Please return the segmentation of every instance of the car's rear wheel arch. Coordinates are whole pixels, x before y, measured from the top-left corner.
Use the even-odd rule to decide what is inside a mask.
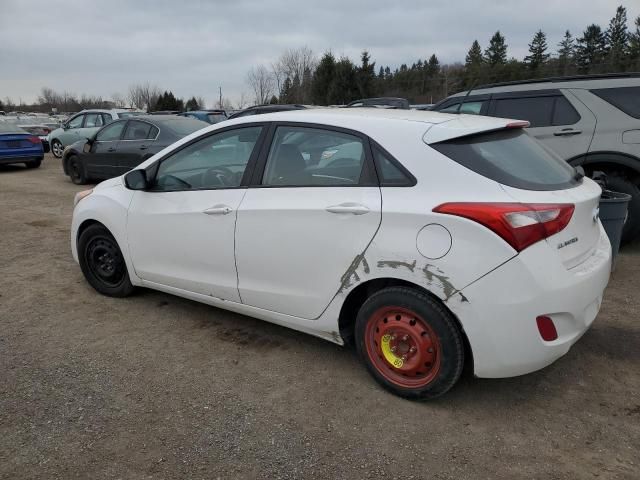
[[[355,336],[355,323],[358,312],[363,304],[370,296],[383,289],[390,287],[407,287],[423,293],[437,302],[451,314],[463,339],[465,359],[464,371],[468,371],[473,372],[473,353],[469,341],[460,321],[441,299],[425,288],[421,286],[402,279],[392,278],[378,278],[363,282],[350,291],[342,305],[339,316],[339,333],[346,344],[353,344]]]

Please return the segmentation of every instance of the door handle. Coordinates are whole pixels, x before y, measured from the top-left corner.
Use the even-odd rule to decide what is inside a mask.
[[[562,129],[562,130],[554,132],[553,136],[567,136],[581,134],[582,132],[581,130],[573,129]]]
[[[360,215],[365,214],[370,212],[369,208],[363,205],[355,203],[350,202],[346,202],[338,205],[330,206],[326,207],[326,211],[330,213],[343,214],[349,214]]]
[[[226,215],[233,211],[232,210],[229,206],[225,205],[218,205],[214,206],[204,210],[203,213],[209,215]]]
[[[146,150],[148,147],[149,146],[143,145],[142,145],[138,148],[141,150]]]
[[[113,147],[111,147],[106,151],[110,152],[114,152],[116,149]]]

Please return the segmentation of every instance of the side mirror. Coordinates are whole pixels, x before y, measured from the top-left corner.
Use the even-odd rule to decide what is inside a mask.
[[[130,171],[124,177],[125,186],[131,190],[144,190],[148,188],[149,184],[146,174],[145,170],[138,169]]]

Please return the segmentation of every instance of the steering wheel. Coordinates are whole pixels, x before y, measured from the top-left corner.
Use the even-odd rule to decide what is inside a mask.
[[[176,176],[169,174],[165,174],[162,178],[162,186],[171,186],[171,184],[166,180],[170,180],[183,187],[190,188],[192,187],[192,185],[186,181]]]
[[[235,179],[235,175],[232,170],[226,167],[219,166],[217,167],[209,168],[202,173],[201,181],[203,185],[211,185],[230,186],[234,186],[233,180]]]

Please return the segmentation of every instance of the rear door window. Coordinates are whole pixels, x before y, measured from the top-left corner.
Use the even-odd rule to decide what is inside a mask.
[[[505,98],[495,100],[493,109],[492,116],[506,118],[510,118],[529,121],[531,128],[548,126],[552,125],[552,114],[555,98],[552,96],[543,96],[539,97]]]
[[[555,190],[573,187],[579,183],[575,169],[547,149],[521,129],[512,129],[472,135],[429,145],[444,155],[467,168],[486,177],[505,185],[528,190]]]
[[[145,122],[130,120],[127,125],[123,140],[142,140],[149,139],[155,137],[155,134],[151,137],[152,130],[156,129],[150,124]]]
[[[357,136],[345,133],[317,128],[285,126],[280,126],[276,130],[266,163],[262,184],[269,186],[354,186],[359,184],[366,158],[363,140]]]
[[[580,121],[580,116],[576,110],[564,96],[555,97],[555,104],[553,114],[553,126],[572,125]]]
[[[635,118],[640,118],[640,86],[634,87],[611,88],[601,89],[594,89],[590,91],[626,114]]]

